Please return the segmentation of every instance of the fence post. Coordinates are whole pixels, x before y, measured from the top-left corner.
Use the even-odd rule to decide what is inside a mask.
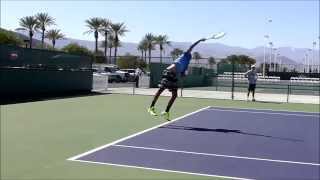
[[[234,98],[234,73],[235,65],[234,67],[235,63],[234,65],[234,60],[232,60],[232,82],[231,95],[232,101]]]
[[[289,103],[289,99],[290,89],[290,85],[288,83],[287,90],[287,103]]]
[[[105,81],[106,79],[106,86],[104,90],[107,91],[108,90],[109,82],[109,76],[108,75],[104,76],[106,77]]]
[[[135,90],[136,84],[134,83],[132,83],[133,87],[133,95],[135,95]]]
[[[218,91],[218,82],[219,84],[218,76],[218,72],[216,75],[216,79],[215,77],[216,81],[216,91]]]

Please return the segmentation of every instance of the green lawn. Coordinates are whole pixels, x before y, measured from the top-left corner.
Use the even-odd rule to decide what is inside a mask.
[[[152,96],[144,96],[120,95],[114,94],[110,95],[91,96],[25,103],[1,106],[1,180],[32,179],[32,180],[57,179],[191,179],[214,179],[211,177],[206,177],[182,174],[178,173],[171,173],[139,169],[100,165],[69,161],[65,160],[70,157],[111,142],[134,133],[151,127],[164,122],[161,118],[154,118],[149,116],[146,112],[146,108],[151,101]],[[207,106],[235,107],[244,108],[257,108],[281,110],[298,111],[317,112],[320,105],[294,104],[280,104],[223,100],[187,98],[178,98],[172,110],[172,116],[177,117]],[[158,107],[164,108],[168,100],[166,97],[161,97],[158,104]]]

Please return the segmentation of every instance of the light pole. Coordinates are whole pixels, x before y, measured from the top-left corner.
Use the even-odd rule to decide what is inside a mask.
[[[308,55],[307,51],[304,55],[304,73],[307,73],[308,71]]]
[[[276,54],[275,63],[275,71],[279,72],[280,66],[280,62],[278,62],[278,58],[280,55],[280,53],[278,53]],[[277,65],[278,63],[278,67]]]
[[[313,43],[312,56],[313,54],[312,63],[313,67],[317,67],[315,65],[315,53],[316,41],[314,41]],[[314,71],[314,68],[312,68],[312,71]],[[319,62],[318,61],[318,63],[319,63]]]
[[[264,36],[264,41],[265,39],[264,46],[264,56],[263,71],[263,77],[265,77],[266,61],[266,41],[267,43],[270,37],[268,34],[270,34],[269,31],[268,24],[272,22],[272,19],[270,18],[268,18],[266,23],[265,25],[267,30],[267,34],[265,35]],[[270,66],[269,69],[270,71]]]
[[[277,53],[277,48],[273,48],[273,51],[274,55],[273,53],[274,57],[273,68],[274,71],[276,71],[275,66],[277,55],[276,57]]]
[[[318,73],[320,73],[320,61],[319,63],[320,58],[319,60],[318,58]],[[318,46],[319,46],[318,50],[320,50],[320,36],[318,36]],[[319,54],[318,57],[319,58]]]
[[[282,59],[279,53],[279,70],[281,73],[282,63]]]
[[[308,70],[309,74],[311,70],[310,59],[311,59],[309,55],[309,51],[310,52],[313,50],[309,49],[307,51],[307,56]]]
[[[272,55],[272,51],[273,43],[271,42],[269,42],[270,50],[269,63],[269,73],[271,69],[271,67]]]
[[[318,61],[317,72],[320,73],[320,64],[319,59],[320,61],[319,56],[319,54],[318,55]],[[320,36],[318,36],[318,47],[319,45],[318,52],[319,52],[320,48]]]
[[[268,42],[269,36],[270,35],[265,35],[264,38],[264,47],[263,45],[264,51],[264,55],[263,70],[263,77],[265,77],[265,73],[266,59],[266,42]]]

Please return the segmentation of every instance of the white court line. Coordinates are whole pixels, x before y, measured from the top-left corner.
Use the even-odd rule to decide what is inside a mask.
[[[137,146],[121,145],[117,144],[115,145],[111,145],[117,147],[132,148],[137,149],[150,150],[168,152],[181,153],[185,154],[202,155],[206,156],[223,157],[230,158],[243,159],[250,160],[265,161],[272,162],[285,163],[294,164],[307,165],[316,166],[320,166],[320,164],[316,163],[300,162],[293,161],[279,160],[270,159],[258,158],[241,156],[237,156],[218,154],[204,153],[185,151],[176,150],[157,148],[143,147]]]
[[[211,107],[209,106],[204,108],[203,108],[193,112],[187,114],[172,120],[155,126],[150,128],[136,133],[123,138],[119,139],[108,144],[106,144],[88,151],[72,157],[71,157],[66,160],[71,160],[69,161],[75,160],[79,158],[87,155],[97,151],[103,149],[107,147],[115,144],[121,142],[139,135],[155,129],[160,127],[171,123],[177,121],[186,117],[194,114],[207,109]]]
[[[237,112],[251,113],[256,114],[270,114],[277,115],[292,116],[300,116],[305,117],[303,116],[312,117],[320,117],[320,116],[316,115],[301,114],[285,113],[268,112],[264,112],[252,111],[239,110],[223,109],[217,109],[213,108],[211,109],[207,109],[207,111],[222,111]]]
[[[301,113],[314,114],[318,114],[320,117],[320,112],[314,112],[298,111],[290,111],[282,109],[278,110],[270,109],[260,108],[262,109],[256,108],[250,108],[234,107],[229,107],[213,106],[209,106],[212,108],[230,109],[239,110],[250,110],[265,111],[269,111],[283,113]]]
[[[149,170],[160,171],[165,172],[178,173],[192,175],[204,176],[211,177],[224,178],[236,180],[255,180],[253,179],[243,178],[239,177],[225,176],[209,174],[195,173],[183,171],[171,170],[164,169],[152,168],[140,166],[125,165],[119,164],[107,163],[91,161],[79,160],[72,160],[75,161],[89,163],[98,164],[107,165],[123,167],[134,168]]]

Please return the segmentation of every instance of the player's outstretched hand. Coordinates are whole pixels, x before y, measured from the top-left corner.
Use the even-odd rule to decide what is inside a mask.
[[[205,38],[203,38],[198,41],[206,41],[208,39]]]

